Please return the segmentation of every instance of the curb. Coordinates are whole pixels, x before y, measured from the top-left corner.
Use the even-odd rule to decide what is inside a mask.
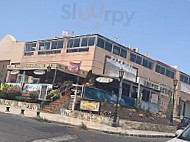
[[[159,135],[155,134],[151,135],[143,134],[132,134],[125,132],[119,132],[109,131],[98,129],[89,128],[87,124],[86,127],[87,125],[87,130],[92,130],[102,132],[109,134],[116,134],[125,136],[138,137],[154,138],[173,138],[176,136],[174,135],[165,135],[163,134],[164,135],[157,134]],[[38,119],[42,118],[43,120],[43,117],[32,117],[24,115],[11,113],[12,112],[4,112],[0,111],[5,114],[9,114],[22,117],[25,118],[33,119],[34,120],[39,121],[36,119]],[[55,120],[53,121],[47,118],[44,119],[46,119],[51,122],[59,124],[62,124],[66,126],[71,128],[74,127],[78,127],[79,129],[79,125],[70,124],[62,122],[55,121]],[[43,121],[47,123],[49,122]]]

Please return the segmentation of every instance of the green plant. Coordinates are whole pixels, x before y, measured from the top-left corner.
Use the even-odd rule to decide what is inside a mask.
[[[51,100],[52,98],[54,102],[56,100],[59,99],[61,94],[59,90],[51,90],[48,94],[46,98]]]
[[[29,94],[29,96],[32,101],[36,101],[37,100],[39,95],[39,91],[30,91]]]
[[[25,101],[27,100],[23,97],[21,96],[17,96],[14,98],[18,101]]]
[[[14,87],[10,87],[7,89],[7,93],[5,97],[5,98],[10,99],[15,99],[17,95],[18,96],[21,96],[22,94],[21,89],[19,87],[13,86]]]

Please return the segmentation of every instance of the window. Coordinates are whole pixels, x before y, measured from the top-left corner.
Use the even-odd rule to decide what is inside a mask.
[[[156,65],[156,72],[160,73],[160,66],[158,65]]]
[[[163,67],[161,67],[160,73],[164,75],[165,75],[165,68]]]
[[[73,47],[80,47],[80,38],[76,38],[78,39],[74,39],[74,43]]]
[[[152,70],[153,68],[153,62],[149,61],[148,64],[148,68]]]
[[[143,60],[143,65],[144,67],[148,67],[148,60],[144,59]]]
[[[73,46],[73,39],[69,39],[67,43],[67,48],[72,48]]]
[[[166,76],[171,77],[171,73],[170,70],[167,69],[166,72]]]
[[[57,41],[52,41],[52,44],[51,49],[57,49]]]
[[[25,47],[25,51],[35,51],[36,47],[36,43],[26,43]]]
[[[137,64],[141,65],[142,59],[142,57],[138,56],[137,55],[136,62]]]
[[[87,38],[82,38],[81,47],[87,46]]]
[[[98,38],[97,45],[98,46],[102,48],[104,48],[104,40],[100,38]]]
[[[113,52],[114,54],[119,55],[120,55],[120,47],[114,45]]]
[[[64,48],[63,47],[64,40],[58,40],[57,43],[58,41],[57,45],[58,43],[57,48],[58,49]]]
[[[136,60],[136,55],[132,53],[130,55],[130,61],[135,62]]]
[[[112,49],[112,44],[108,42],[105,42],[105,50],[110,51],[111,53]]]
[[[127,50],[121,48],[121,51],[120,56],[124,58],[127,58]]]
[[[40,42],[39,45],[39,50],[49,50],[50,48],[50,42]]]
[[[171,72],[171,78],[174,79],[174,74],[175,74],[172,70]]]
[[[95,37],[90,37],[88,40],[88,46],[94,46],[95,41]]]

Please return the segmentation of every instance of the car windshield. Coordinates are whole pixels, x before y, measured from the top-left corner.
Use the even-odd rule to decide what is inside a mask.
[[[184,130],[184,132],[177,138],[190,141],[190,127],[188,127],[188,128]]]

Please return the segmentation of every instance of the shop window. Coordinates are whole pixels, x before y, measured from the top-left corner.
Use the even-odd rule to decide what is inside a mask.
[[[142,100],[148,102],[149,102],[150,98],[150,91],[143,89],[142,94]]]

